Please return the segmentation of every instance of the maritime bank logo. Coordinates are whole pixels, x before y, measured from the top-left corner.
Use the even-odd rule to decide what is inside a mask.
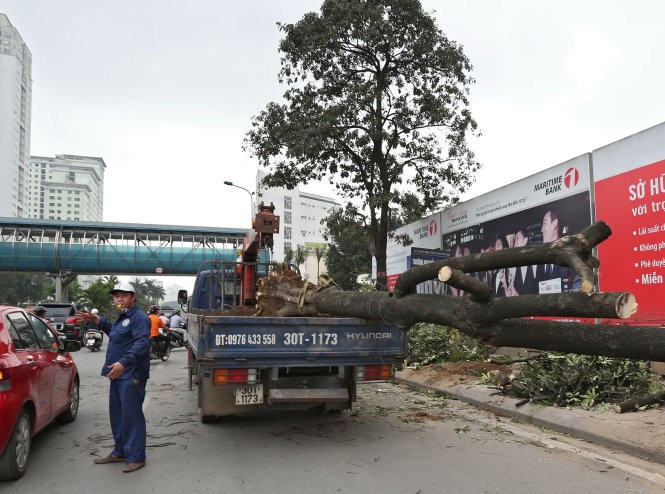
[[[580,172],[574,167],[570,167],[561,175],[554,176],[546,180],[536,183],[534,187],[534,192],[544,191],[544,194],[547,195],[562,191],[564,187],[568,189],[572,189],[576,187],[580,179]]]
[[[571,167],[564,173],[563,178],[564,185],[569,189],[574,187],[578,184],[580,176],[579,172],[575,167]]]
[[[430,238],[437,234],[437,229],[438,229],[436,220],[432,220],[429,224],[428,229]]]

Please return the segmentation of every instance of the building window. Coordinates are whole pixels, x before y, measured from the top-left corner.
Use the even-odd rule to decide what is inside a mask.
[[[291,219],[291,211],[285,211],[284,214],[284,223],[287,224],[291,224],[292,220]]]
[[[289,196],[284,196],[284,208],[285,210],[289,209],[290,211],[291,207],[291,197]]]
[[[284,252],[292,251],[292,246],[291,242],[285,242],[284,245]]]
[[[284,239],[286,239],[290,240],[292,237],[291,231],[291,227],[285,227],[284,230]]]

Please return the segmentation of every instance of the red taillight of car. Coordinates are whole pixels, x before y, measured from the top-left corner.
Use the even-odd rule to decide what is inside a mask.
[[[374,365],[358,366],[356,369],[356,376],[358,381],[385,381],[393,379],[393,366],[389,364],[387,365]]]
[[[216,385],[232,385],[253,384],[257,382],[257,369],[214,369],[213,376],[213,383]]]
[[[77,318],[73,317],[66,319],[65,325],[69,325],[74,326],[72,329],[72,334],[76,335],[77,333],[78,335],[78,329],[77,325],[79,324],[81,320]]]
[[[12,387],[8,369],[0,369],[0,392],[9,390]]]

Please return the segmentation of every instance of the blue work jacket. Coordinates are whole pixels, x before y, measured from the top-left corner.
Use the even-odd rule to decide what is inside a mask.
[[[150,359],[150,322],[148,316],[134,305],[128,312],[121,314],[113,323],[105,317],[101,317],[97,328],[109,335],[109,340],[104,367],[100,373],[105,377],[111,370],[107,367],[116,362],[120,362],[125,367],[125,371],[119,379],[135,379],[143,381],[149,379]]]

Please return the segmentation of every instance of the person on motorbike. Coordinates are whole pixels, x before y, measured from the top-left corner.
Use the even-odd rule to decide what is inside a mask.
[[[170,322],[170,329],[174,332],[181,336],[182,340],[185,341],[186,339],[186,332],[184,328],[186,326],[186,322],[184,318],[180,314],[180,310],[175,310]]]
[[[170,320],[168,316],[167,317],[163,311],[158,311],[160,312],[158,314],[163,323],[168,327],[170,324]]]
[[[95,329],[96,331],[96,326],[93,322],[89,321],[84,323],[86,324],[85,325],[86,331],[90,329]],[[99,316],[99,312],[98,309],[94,308],[89,312],[95,316]],[[102,331],[98,331],[98,333],[101,339],[102,344],[103,342],[103,337],[104,333]]]
[[[163,350],[168,347],[170,340],[164,333],[167,328],[163,321],[161,319],[158,314],[159,308],[155,305],[151,305],[148,310],[148,316],[151,323],[150,340],[155,343],[157,347]]]

